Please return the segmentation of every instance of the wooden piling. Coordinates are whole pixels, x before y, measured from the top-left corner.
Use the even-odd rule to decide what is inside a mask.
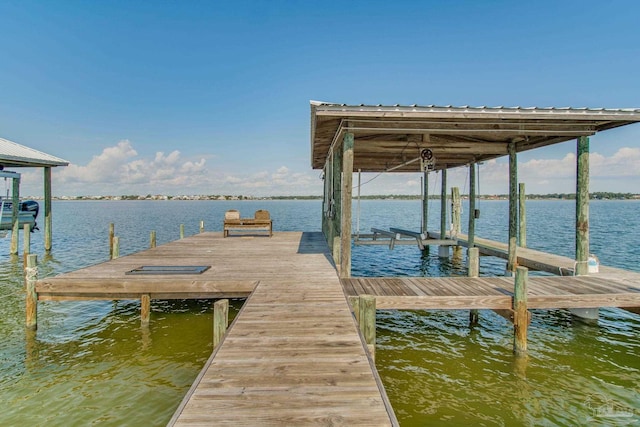
[[[376,325],[376,305],[375,296],[371,295],[361,295],[359,298],[359,321],[360,329],[364,338],[370,353],[375,360]]]
[[[156,246],[156,231],[154,230],[150,232],[150,248],[155,248]]]
[[[429,192],[428,175],[428,171],[425,170],[423,173],[423,187],[422,210],[422,233],[427,235],[428,231],[428,208]]]
[[[528,272],[527,267],[516,267],[513,303],[514,317],[513,321],[514,325],[514,353],[517,357],[526,355],[527,349],[527,332],[529,321],[529,313],[527,309],[527,294]]]
[[[30,230],[31,228],[29,224],[24,224],[23,229],[23,263],[25,266],[27,262],[27,258],[31,251],[30,250],[31,242],[30,238],[31,236],[31,232]]]
[[[44,170],[44,248],[47,253],[51,251],[52,247],[52,190],[51,167],[45,167]]]
[[[183,239],[185,235],[185,231],[184,224],[180,224],[180,239]]]
[[[351,133],[346,133],[343,142],[343,156],[341,200],[341,207],[342,211],[341,216],[340,237],[341,235],[340,278],[346,278],[351,277],[351,249],[352,239],[351,235],[352,225],[352,190],[353,172],[354,150],[354,135]]]
[[[20,178],[14,177],[12,181],[12,231],[10,247],[10,255],[17,255],[19,250],[18,245],[19,247],[19,196]]]
[[[26,299],[25,303],[26,307],[26,327],[33,330],[37,329],[37,305],[38,297],[35,288],[38,274],[37,265],[37,255],[33,254],[29,254],[27,258],[27,262],[25,270]]]
[[[445,164],[445,168],[441,170],[441,206],[440,229],[440,239],[446,239],[447,223],[447,170]],[[439,248],[439,257],[449,257],[449,246],[440,245]]]
[[[518,191],[519,199],[519,223],[518,242],[518,246],[525,248],[527,244],[526,239],[527,235],[526,226],[526,202],[525,183],[519,183],[519,193]]]
[[[576,195],[576,258],[576,275],[580,275],[587,274],[588,270],[589,244],[589,137],[579,137],[577,141],[577,164]]]
[[[109,258],[113,260],[113,254],[114,240],[115,232],[114,223],[110,223],[109,226]]]
[[[509,160],[509,217],[508,250],[507,272],[511,273],[515,271],[517,264],[517,233],[518,229],[517,202],[517,163],[516,144],[513,142],[508,144]]]
[[[456,238],[461,232],[461,215],[462,207],[461,202],[460,191],[458,187],[451,187],[451,221],[452,225],[451,234],[451,238]],[[461,253],[462,247],[458,245],[453,247],[453,252],[454,256],[460,257]]]
[[[140,299],[141,303],[141,323],[144,327],[144,325],[148,325],[150,320],[150,295],[148,294],[142,294]]]
[[[474,247],[468,249],[468,277],[479,277],[479,248]],[[470,326],[476,325],[479,320],[479,311],[476,309],[471,309],[470,312],[470,316],[469,318],[470,322]]]
[[[202,219],[200,222],[200,233],[203,233],[205,230],[204,222]]]
[[[476,164],[472,162],[469,166],[469,182],[470,186],[469,195],[469,202],[468,225],[468,234],[467,238],[468,244],[468,248],[474,247],[475,231],[475,219],[476,221],[475,212],[476,208],[475,204],[476,194]]]
[[[116,259],[119,258],[120,247],[119,242],[119,237],[114,235],[113,240],[112,255],[112,259]]]
[[[357,296],[349,296],[348,299],[349,302],[356,321],[359,324],[360,315],[359,308],[360,307],[359,302],[359,297]]]
[[[228,325],[229,301],[228,299],[222,299],[214,302],[213,323],[213,347],[215,348],[220,343],[226,332]]]

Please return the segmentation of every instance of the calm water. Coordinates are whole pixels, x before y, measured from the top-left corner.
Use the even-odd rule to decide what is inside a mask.
[[[529,356],[524,363],[511,355],[512,326],[491,311],[482,311],[479,325],[469,329],[467,311],[378,311],[377,366],[402,426],[441,425],[640,425],[640,317],[615,309],[603,309],[597,326],[579,323],[563,310],[535,311],[529,333]],[[87,425],[165,425],[211,352],[212,318],[211,301],[153,301],[150,328],[139,327],[139,305],[136,301],[40,303],[38,335],[25,334],[22,259],[8,256],[9,239],[0,239],[0,398],[3,403],[0,425],[82,426]],[[179,238],[179,224],[184,223],[187,235],[196,233],[203,219],[207,230],[220,230],[224,211],[235,207],[248,216],[261,207],[271,211],[275,230],[320,231],[320,201],[218,202],[121,201],[117,202],[54,202],[54,248],[52,256],[43,258],[42,232],[32,234],[32,251],[40,255],[40,277],[65,272],[108,259],[108,224],[112,221],[121,240],[121,255],[148,248],[150,230],[156,230],[159,244]],[[640,248],[638,243],[640,202],[591,202],[591,249],[603,263],[640,271]],[[400,275],[415,276],[466,275],[464,259],[440,261],[435,250],[425,256],[414,246],[400,246],[391,251],[384,247],[354,247],[353,275],[382,276]],[[570,256],[574,250],[574,203],[566,201],[528,201],[528,246]],[[421,219],[419,201],[363,201],[360,228],[365,233],[373,226],[417,229]],[[506,241],[507,202],[480,202],[481,217],[477,225],[479,236]],[[481,260],[481,275],[503,274],[504,261],[484,256]],[[431,202],[430,229],[439,229],[439,201]],[[242,300],[232,301],[232,315],[238,313]]]

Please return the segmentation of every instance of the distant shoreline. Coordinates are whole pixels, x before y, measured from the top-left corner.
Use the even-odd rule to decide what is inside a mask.
[[[322,196],[309,195],[305,196],[280,196],[258,197],[239,195],[240,196],[228,195],[182,195],[178,196],[162,195],[124,195],[122,196],[63,196],[53,197],[53,200],[60,201],[80,201],[84,200],[103,201],[140,200],[181,201],[189,200],[238,201],[286,200],[323,200]],[[590,200],[640,200],[640,194],[603,192],[594,192],[590,194]],[[558,194],[529,194],[526,196],[527,200],[575,200],[575,194],[567,193],[560,193]],[[361,200],[420,200],[422,196],[416,195],[375,195],[371,196],[361,196]],[[478,196],[478,200],[508,200],[508,195],[504,194],[498,195],[482,195]],[[440,200],[440,195],[429,195],[429,200]],[[22,197],[25,199],[42,200],[41,196],[37,197]],[[468,199],[468,195],[461,195],[461,199]]]

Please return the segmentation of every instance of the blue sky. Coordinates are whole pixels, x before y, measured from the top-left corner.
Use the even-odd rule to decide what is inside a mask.
[[[640,34],[637,30],[640,3],[632,1],[508,1],[350,1],[346,2],[258,1],[209,2],[197,1],[56,1],[0,1],[0,136],[69,160],[70,167],[53,169],[54,195],[111,194],[201,194],[292,195],[321,194],[320,172],[311,170],[309,147],[310,99],[342,103],[640,108]],[[640,191],[640,128],[639,124],[593,136],[591,191]],[[573,142],[519,155],[520,177],[530,193],[574,192]],[[366,194],[394,193],[419,194],[419,175],[390,174],[373,181],[361,190]],[[506,192],[507,180],[504,160],[481,166],[482,193]],[[24,170],[22,194],[41,194],[42,172]],[[451,184],[464,187],[466,170],[452,173]]]

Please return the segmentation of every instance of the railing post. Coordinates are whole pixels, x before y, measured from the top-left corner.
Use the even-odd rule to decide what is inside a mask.
[[[35,288],[38,274],[37,263],[37,255],[33,254],[27,255],[27,262],[25,270],[26,290],[26,327],[33,330],[37,329],[37,305],[38,297]]]
[[[479,248],[475,247],[471,247],[468,251],[468,277],[479,277]],[[476,309],[472,309],[470,312],[470,326],[476,325],[479,320],[479,311]]]
[[[375,296],[371,295],[361,295],[359,298],[359,315],[360,329],[364,338],[371,355],[375,361],[376,327],[376,303]]]
[[[119,238],[118,236],[114,236],[113,239],[112,258],[112,259],[116,259],[119,258],[120,247],[119,242]]]
[[[516,269],[513,301],[514,319],[514,352],[516,356],[524,356],[527,352],[527,333],[529,321],[529,313],[527,309],[527,294],[528,268],[519,266]]]
[[[225,334],[228,326],[229,300],[227,299],[222,299],[215,302],[213,308],[214,308],[213,315],[213,348],[217,347],[221,341]]]

